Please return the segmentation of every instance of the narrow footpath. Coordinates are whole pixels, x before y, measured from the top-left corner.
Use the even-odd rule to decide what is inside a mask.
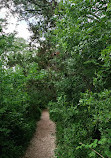
[[[31,141],[31,142],[26,152],[26,156],[25,154],[24,158],[54,158],[55,142],[55,123],[51,121],[49,117],[49,113],[48,110],[44,110],[42,113],[41,119],[37,124],[37,129],[33,138]]]

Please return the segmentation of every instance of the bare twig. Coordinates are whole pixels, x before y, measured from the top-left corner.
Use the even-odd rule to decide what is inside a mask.
[[[101,157],[104,158],[102,155],[95,150],[91,148],[89,148]],[[79,144],[83,145],[84,144],[80,142]]]

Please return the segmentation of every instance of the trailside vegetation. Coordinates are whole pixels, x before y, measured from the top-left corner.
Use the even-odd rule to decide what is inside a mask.
[[[15,15],[18,14],[23,20],[24,18],[27,20],[31,18],[35,18],[34,21],[38,23],[31,23],[29,21],[30,30],[32,34],[31,42],[30,43],[21,38],[16,38],[15,34],[6,34],[4,31],[4,27],[8,25],[7,19],[0,19],[0,158],[18,158],[24,155],[24,153],[35,131],[36,127],[36,123],[39,119],[41,115],[41,110],[47,107],[49,101],[54,99],[53,94],[54,92],[53,88],[53,84],[49,82],[50,80],[49,70],[47,69],[48,65],[47,58],[49,57],[44,57],[44,54],[49,47],[47,41],[45,45],[41,39],[42,35],[42,31],[47,32],[47,28],[50,16],[47,17],[47,11],[50,10],[49,14],[51,15],[53,12],[51,7],[55,7],[49,3],[45,0],[39,5],[39,1],[26,2],[24,1],[8,0],[10,1],[1,1],[0,9],[4,8],[8,8],[8,11]],[[35,20],[37,20],[35,17],[36,15],[41,17],[39,22]],[[38,48],[32,43],[34,43],[40,46]],[[38,10],[40,11],[38,14]]]
[[[37,50],[33,49],[30,50],[30,46],[26,43],[24,39],[17,38],[12,34],[4,34],[1,28],[0,41],[0,158],[18,158],[22,156],[28,145],[30,140],[31,139],[36,128],[36,123],[39,119],[41,115],[41,109],[45,108],[45,104],[47,104],[47,98],[42,96],[46,96],[44,88],[45,87],[45,80],[47,80],[48,75],[45,70],[40,70],[36,60],[37,60]],[[1,19],[1,23],[5,20]]]
[[[77,0],[62,0],[58,1],[52,0],[40,0],[27,1],[21,0],[9,0],[8,3],[3,0],[3,6],[10,8],[11,1],[14,4],[11,11],[14,15],[15,11],[28,21],[32,35],[30,44],[27,44],[23,39],[17,38],[12,34],[7,35],[3,33],[2,29],[3,19],[1,19],[0,32],[0,92],[0,104],[1,108],[0,113],[0,143],[0,154],[1,158],[19,158],[24,152],[34,132],[36,126],[36,122],[39,118],[41,109],[45,108],[49,108],[51,119],[56,122],[56,134],[57,138],[56,143],[57,147],[55,153],[58,158],[99,158],[97,157],[107,158],[111,158],[111,4],[110,0],[99,1]],[[38,48],[32,45],[35,43],[39,44]],[[34,19],[31,22],[30,18]]]
[[[52,119],[56,122],[57,128],[57,152],[56,150],[57,157],[68,158],[85,158],[92,157],[96,158],[98,157],[107,158],[111,158],[111,22],[110,24],[111,16],[111,12],[110,5],[109,1],[93,1],[72,0],[68,1],[62,1],[59,5],[60,10],[56,10],[57,15],[56,28],[52,33],[52,38],[55,42],[56,48],[60,50],[60,54],[58,58],[56,55],[56,69],[55,74],[56,74],[54,83],[57,91],[57,102],[49,102],[50,111],[50,115]]]

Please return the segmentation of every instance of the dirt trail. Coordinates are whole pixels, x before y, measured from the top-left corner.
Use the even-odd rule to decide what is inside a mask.
[[[54,158],[55,142],[55,126],[54,122],[52,122],[49,118],[49,112],[46,110],[45,109],[42,113],[41,119],[37,124],[37,129],[33,138],[31,141],[30,145],[26,152],[26,156],[25,154],[24,158]]]

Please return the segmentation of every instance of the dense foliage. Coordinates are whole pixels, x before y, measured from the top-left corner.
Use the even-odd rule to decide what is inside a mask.
[[[59,71],[56,71],[57,80],[54,81],[57,91],[57,102],[50,102],[50,106],[51,110],[50,113],[51,117],[57,124],[57,150],[56,152],[58,157],[68,158],[99,157],[111,157],[111,83],[110,85],[111,77],[111,26],[110,19],[111,21],[110,3],[107,1],[80,1],[72,0],[69,2],[64,2],[60,3],[60,7],[62,8],[62,12],[59,18],[57,13],[58,19],[56,23],[57,25],[56,29],[52,32],[54,41],[57,47],[60,51],[60,56],[56,58],[58,62],[56,66],[58,67]]]
[[[47,72],[44,70],[39,70],[39,67],[36,61],[37,60],[37,50],[33,49],[33,53],[31,47],[31,51],[29,45],[23,39],[15,38],[13,34],[9,35],[4,34],[1,28],[0,43],[0,79],[0,157],[3,158],[14,158],[21,157],[21,155],[25,153],[24,152],[29,142],[32,137],[36,127],[36,121],[39,120],[41,113],[41,108],[45,108],[45,102],[47,105],[47,101],[46,97],[43,98],[44,93],[44,89],[43,86],[46,79],[47,81]],[[4,20],[1,19],[2,24]],[[1,27],[2,29],[2,25],[1,23]]]
[[[31,40],[40,43],[38,49],[33,48],[32,43],[28,44],[22,39],[18,39],[11,35],[4,35],[1,28],[0,41],[0,56],[1,60],[0,65],[0,74],[1,90],[0,101],[1,109],[0,114],[1,120],[0,122],[1,126],[0,130],[2,134],[0,138],[1,143],[0,150],[2,158],[19,157],[24,149],[27,145],[35,129],[35,123],[40,115],[40,109],[49,106],[51,119],[55,121],[57,126],[57,142],[56,154],[58,158],[95,158],[99,157],[106,158],[111,158],[111,4],[109,0],[99,1],[78,0],[60,1],[50,0],[32,1],[17,0],[13,0],[13,6],[12,11],[13,13],[17,11],[22,17],[28,20],[30,28],[33,34]],[[8,0],[7,6],[4,0],[2,4],[9,7],[12,0]],[[31,17],[34,21],[30,21]]]

